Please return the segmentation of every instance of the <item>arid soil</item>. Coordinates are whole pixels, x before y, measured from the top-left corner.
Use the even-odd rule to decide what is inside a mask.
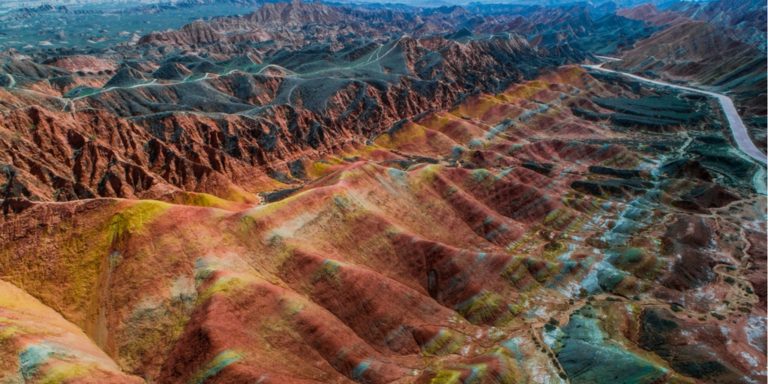
[[[766,167],[739,150],[718,99],[590,68],[602,55],[622,57],[605,66],[732,94],[754,137],[764,112],[746,96],[762,97],[747,75],[766,70],[745,34],[752,24],[745,23],[728,36],[715,33],[731,23],[716,5],[702,5],[695,17],[690,8],[616,10],[584,4],[557,7],[497,5],[410,10],[294,3],[266,4],[254,13],[195,21],[179,29],[155,32],[103,51],[2,51],[0,64],[0,382],[21,383],[749,383],[766,382]]]

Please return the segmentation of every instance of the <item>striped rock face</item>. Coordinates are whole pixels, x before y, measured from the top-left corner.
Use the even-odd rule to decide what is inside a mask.
[[[283,383],[326,382],[407,383],[630,382],[746,382],[764,380],[765,289],[765,202],[757,193],[765,170],[735,150],[718,124],[717,102],[641,85],[569,65],[495,94],[474,95],[452,109],[437,111],[391,129],[367,144],[348,145],[328,156],[298,161],[292,168],[304,184],[264,195],[264,203],[245,203],[201,193],[178,192],[170,201],[94,199],[60,203],[14,202],[2,224],[0,327],[3,378],[33,382]]]
[[[622,8],[613,2],[529,1],[533,5],[472,3],[462,7],[421,8],[388,4],[338,5],[299,1],[264,4],[259,0],[206,0],[134,5],[74,1],[12,10],[0,3],[0,383],[77,383],[238,384],[244,383],[487,384],[535,383],[614,384],[762,383],[766,381],[766,173],[764,152],[766,59],[759,45],[766,7],[760,2],[723,0]]]

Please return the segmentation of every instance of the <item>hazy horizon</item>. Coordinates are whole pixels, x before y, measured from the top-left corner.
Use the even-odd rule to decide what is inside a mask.
[[[682,2],[709,2],[713,0],[651,0],[647,1],[639,0],[515,0],[399,0],[392,1],[372,0],[334,0],[332,1],[320,1],[326,3],[369,4],[382,4],[405,5],[424,7],[437,7],[449,5],[467,5],[475,3],[488,4],[508,4],[554,6],[558,5],[578,3],[591,3],[596,5],[613,2],[622,7],[631,6],[648,3],[659,4]],[[189,0],[11,0],[0,3],[0,10],[8,11],[25,8],[32,8],[49,5],[54,7],[59,6],[76,7],[101,6],[128,7],[146,5],[173,5],[195,3]],[[291,0],[269,0],[265,1],[253,0],[209,0],[196,3],[211,4],[233,4],[247,6],[273,2],[286,2]]]

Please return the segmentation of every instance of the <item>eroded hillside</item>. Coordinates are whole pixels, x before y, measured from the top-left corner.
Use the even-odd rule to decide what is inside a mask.
[[[733,150],[711,102],[644,88],[617,78],[596,78],[576,67],[566,67],[497,94],[478,95],[449,110],[432,113],[392,129],[369,144],[351,144],[335,155],[303,163],[294,171],[308,179],[303,189],[273,204],[243,206],[205,195],[176,202],[100,199],[19,207],[3,224],[2,276],[69,320],[58,333],[39,333],[11,313],[6,323],[4,354],[12,361],[44,346],[53,351],[30,364],[23,359],[6,369],[37,381],[66,373],[72,378],[114,374],[114,369],[154,382],[436,382],[473,379],[481,382],[602,381],[620,374],[637,382],[760,381],[765,349],[757,335],[764,331],[765,285],[763,200],[755,195],[752,177],[762,169]],[[607,117],[594,119],[592,114],[611,115],[608,101],[665,99],[697,116],[668,126],[637,123],[620,130]],[[93,366],[88,339],[61,336],[81,330],[114,360]],[[52,322],[64,322],[51,310],[37,316]]]
[[[482,5],[421,9],[293,3],[268,4],[247,15],[218,17],[147,35],[106,49],[5,51],[0,59],[0,382],[18,383],[750,383],[766,381],[766,165],[740,151],[719,101],[705,95],[658,86],[582,65],[621,56],[611,67],[699,86],[720,84],[740,97],[761,81],[745,81],[764,67],[743,35],[752,25],[744,23],[733,36],[719,36],[713,26],[733,24],[715,5],[693,16],[689,8],[616,10],[609,5],[572,4],[563,6]],[[756,138],[762,111],[749,107],[740,109]],[[679,57],[682,47],[687,58],[721,61],[716,70]],[[705,32],[694,37],[684,32],[692,25]],[[654,62],[642,57],[653,50]]]

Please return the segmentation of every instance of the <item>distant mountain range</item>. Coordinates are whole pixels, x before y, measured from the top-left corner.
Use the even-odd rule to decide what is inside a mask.
[[[97,6],[124,7],[153,4],[206,4],[225,3],[258,4],[272,1],[266,0],[54,0],[7,0],[0,3],[0,12],[23,8],[34,8],[47,5],[54,6],[80,7]],[[661,4],[670,3],[670,0],[655,0],[651,1],[635,0],[594,0],[590,1],[570,0],[486,0],[482,1],[472,0],[463,1],[459,0],[439,0],[435,1],[417,0],[394,0],[389,3],[426,7],[432,7],[448,5],[470,5],[474,3],[491,4],[517,4],[530,5],[553,6],[583,2],[599,5],[605,3],[613,3],[623,7],[632,6],[645,3]],[[330,2],[357,4],[388,3],[380,0],[335,0]],[[694,0],[676,2],[693,3],[708,2],[709,0],[698,1]]]

